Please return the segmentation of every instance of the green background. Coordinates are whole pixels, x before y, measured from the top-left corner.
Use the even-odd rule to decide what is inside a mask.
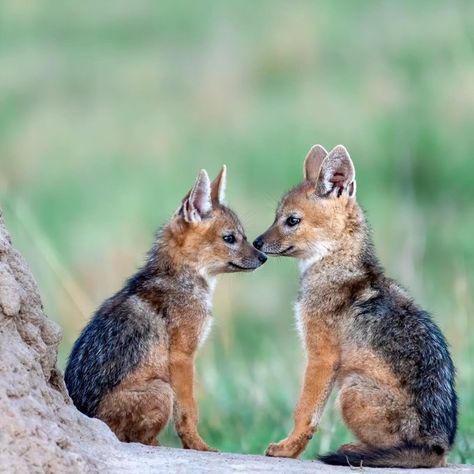
[[[0,2],[0,202],[15,243],[29,262],[38,281],[48,315],[65,329],[58,362],[63,369],[70,347],[95,308],[140,265],[158,227],[170,216],[202,167],[215,176],[223,162],[228,166],[228,202],[239,214],[251,239],[271,224],[276,203],[283,192],[301,179],[303,156],[314,142],[330,148],[341,142],[349,149],[356,166],[359,199],[372,223],[378,253],[389,275],[398,278],[433,315],[449,339],[458,372],[460,403],[460,431],[450,459],[457,462],[474,461],[473,329],[474,195],[474,1],[213,1],[18,1]],[[255,273],[220,277],[215,296],[215,326],[198,359],[198,394],[203,438],[220,450],[260,454],[269,442],[281,439],[291,427],[291,413],[299,391],[304,359],[292,316],[298,274],[295,260],[273,259]],[[350,439],[331,401],[318,433],[304,454],[308,458]],[[162,444],[177,445],[174,433],[168,428]]]

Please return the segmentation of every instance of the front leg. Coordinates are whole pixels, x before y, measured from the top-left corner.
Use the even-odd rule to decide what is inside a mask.
[[[288,457],[296,458],[303,452],[318,426],[323,410],[334,384],[339,356],[339,352],[335,337],[326,325],[311,329],[311,333],[306,330],[305,336],[308,358],[302,391],[296,408],[294,412],[294,427],[291,433],[284,439],[278,443],[271,443],[264,454],[268,456]],[[315,324],[314,320],[309,322]]]
[[[194,370],[195,338],[190,338],[188,333],[180,331],[186,335],[176,335],[171,339],[170,350],[170,374],[171,384],[174,390],[175,395],[174,416],[176,431],[182,442],[183,448],[204,451],[217,451],[211,448],[203,441],[198,432],[197,426],[198,422],[198,414],[197,405],[194,396]]]

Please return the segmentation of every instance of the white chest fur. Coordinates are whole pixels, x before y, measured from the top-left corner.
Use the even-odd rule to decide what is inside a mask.
[[[311,256],[305,259],[300,260],[299,266],[301,274],[302,274],[310,267],[321,260],[327,255],[328,255],[331,250],[331,246],[330,242],[324,241],[319,241],[311,244],[311,247],[313,252]]]
[[[299,265],[301,278],[305,278],[304,273],[311,267],[321,260],[331,252],[331,243],[326,241],[313,242],[311,246],[313,252],[311,256],[305,259],[300,260]],[[303,307],[301,302],[296,302],[294,308],[296,328],[302,343],[305,347],[305,332]]]
[[[295,322],[296,328],[300,339],[303,345],[304,347],[305,345],[305,332],[303,316],[302,310],[302,306],[300,302],[296,302],[294,306]]]
[[[204,343],[209,335],[212,327],[213,321],[212,315],[208,315],[204,321],[200,332],[199,341],[199,347],[201,347]]]
[[[201,347],[206,340],[210,333],[212,326],[213,322],[212,313],[212,302],[216,281],[215,277],[208,277],[207,279],[209,287],[209,291],[207,293],[205,297],[205,303],[207,310],[207,315],[202,324],[202,325],[199,337],[199,347]]]

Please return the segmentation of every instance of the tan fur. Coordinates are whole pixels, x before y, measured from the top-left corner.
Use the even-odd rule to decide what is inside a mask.
[[[194,188],[184,198],[182,205],[162,231],[145,267],[147,275],[126,302],[120,301],[121,306],[128,305],[139,323],[141,319],[149,321],[152,329],[151,344],[139,365],[101,400],[97,413],[98,418],[106,422],[122,441],[136,441],[146,444],[157,444],[157,436],[173,415],[176,429],[184,448],[206,451],[214,450],[203,441],[197,430],[198,411],[194,393],[194,363],[197,350],[207,334],[212,320],[211,302],[215,276],[222,272],[252,271],[263,263],[266,257],[249,244],[237,216],[228,208],[222,205],[223,191],[225,184],[225,167],[211,185],[207,181],[207,174],[201,172]],[[223,240],[223,236],[231,232],[237,239],[231,246]],[[207,207],[212,201],[212,211],[198,211]]]
[[[351,347],[346,349],[338,376],[340,388],[338,400],[342,416],[346,424],[361,442],[369,447],[386,448],[400,445],[405,437],[413,435],[417,428],[417,415],[411,404],[407,393],[401,386],[399,381],[383,360],[368,349]]]
[[[152,348],[142,366],[133,372],[113,390],[102,399],[96,416],[106,422],[119,439],[126,442],[137,441],[147,444],[158,445],[156,435],[168,422],[172,414],[174,396],[170,381],[168,362],[168,355],[163,346]]]
[[[301,276],[298,302],[296,306],[297,318],[307,356],[307,362],[301,394],[294,413],[294,428],[287,438],[268,447],[266,454],[271,456],[296,457],[303,451],[317,429],[322,412],[335,383],[340,386],[339,403],[344,421],[360,442],[351,446],[355,449],[361,445],[379,448],[398,446],[406,435],[416,440],[418,425],[418,416],[412,401],[391,369],[363,340],[354,335],[353,317],[348,302],[356,293],[361,303],[372,296],[370,287],[360,269],[358,262],[365,235],[357,230],[364,225],[363,215],[353,196],[356,183],[349,180],[341,186],[342,194],[336,199],[318,197],[318,173],[305,162],[305,177],[311,176],[284,196],[277,210],[274,224],[261,236],[262,250],[268,254],[296,257],[301,260]],[[290,215],[301,219],[301,223],[293,228],[285,223]],[[353,170],[343,170],[353,179]],[[348,281],[347,285],[341,288],[340,281]],[[321,155],[315,163],[321,163]]]
[[[156,437],[168,422],[174,411],[176,430],[182,441],[183,447],[198,450],[211,450],[198,434],[197,428],[198,412],[193,392],[194,382],[194,358],[206,325],[212,316],[205,292],[198,288],[190,293],[170,289],[168,296],[170,300],[180,296],[184,301],[168,309],[165,320],[167,324],[157,328],[158,334],[157,342],[153,344],[140,366],[135,370],[101,401],[97,415],[101,419],[106,422],[122,441],[136,441],[146,444],[157,444]],[[153,302],[153,289],[148,294]]]
[[[279,443],[270,445],[265,454],[272,456],[297,457],[304,449],[314,433],[325,403],[331,391],[335,378],[335,372],[340,360],[338,344],[329,326],[323,322],[317,326],[308,323],[308,319],[304,317],[305,344],[308,356],[301,395],[294,413],[294,428],[291,434]]]

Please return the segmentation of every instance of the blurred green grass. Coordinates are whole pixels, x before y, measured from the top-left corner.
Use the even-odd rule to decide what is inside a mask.
[[[93,310],[140,264],[156,229],[172,213],[202,167],[215,174],[223,162],[229,166],[228,202],[240,215],[251,238],[272,222],[274,207],[282,193],[301,178],[302,158],[315,141],[329,147],[344,142],[357,165],[359,200],[368,212],[381,261],[433,314],[450,341],[457,369],[460,400],[460,431],[451,461],[474,462],[473,334],[474,180],[474,3],[469,1],[329,1],[153,2],[149,0],[105,2],[42,1],[28,2],[5,0],[0,5],[0,201],[15,243],[30,263],[38,280],[48,314],[62,325],[66,334],[60,350],[60,364],[63,368],[71,345]],[[297,272],[294,260],[272,260],[254,275],[222,276],[215,295],[215,329],[198,358],[201,431],[207,441],[221,450],[257,453],[288,432],[303,370],[303,354],[293,326],[292,305],[296,295]],[[350,439],[332,403],[305,457],[311,457]],[[170,428],[162,443],[178,444]]]

